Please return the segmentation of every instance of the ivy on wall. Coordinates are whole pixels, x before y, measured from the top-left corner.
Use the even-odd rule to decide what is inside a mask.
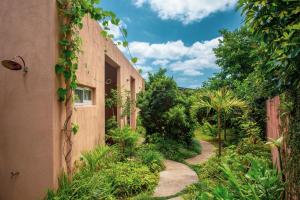
[[[113,12],[105,10],[96,6],[101,2],[98,0],[57,0],[58,9],[61,22],[60,29],[60,41],[59,39],[60,55],[58,61],[55,67],[56,74],[64,78],[64,86],[57,89],[58,99],[65,104],[66,117],[62,131],[65,136],[65,159],[67,170],[67,172],[69,179],[72,175],[72,136],[78,132],[79,126],[76,124],[72,123],[74,91],[77,87],[77,74],[79,56],[81,52],[81,47],[82,41],[80,35],[80,31],[83,27],[83,21],[84,17],[88,16],[102,24],[102,32],[100,34],[104,37],[110,39],[114,37],[113,35],[109,33],[109,25],[111,24],[119,27],[122,33],[124,39],[123,42],[118,42],[118,45],[122,45],[126,48],[128,48],[128,43],[126,39],[127,35],[126,29],[120,27],[120,20]],[[137,58],[130,58],[133,63],[137,63]]]

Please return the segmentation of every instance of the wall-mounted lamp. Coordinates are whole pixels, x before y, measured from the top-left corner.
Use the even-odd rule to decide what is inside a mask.
[[[113,82],[112,81],[111,79],[107,79],[105,82],[106,85],[109,85]]]
[[[23,72],[26,73],[28,72],[28,68],[26,66],[24,59],[20,56],[15,56],[18,58],[22,61],[22,64],[21,64],[17,62],[12,59],[13,60],[2,60],[1,62],[2,66],[8,69],[18,71],[18,70],[22,70],[23,68]]]

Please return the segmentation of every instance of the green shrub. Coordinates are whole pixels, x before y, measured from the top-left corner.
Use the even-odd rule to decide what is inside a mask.
[[[164,158],[162,154],[158,151],[154,149],[151,145],[145,145],[145,146],[139,149],[137,153],[137,157],[140,159],[143,164],[147,165],[150,170],[155,173],[160,171],[164,169],[165,168],[164,163]]]
[[[235,199],[243,199],[247,200],[260,199],[269,199],[271,200],[280,199],[280,194],[283,188],[283,186],[280,180],[280,176],[275,169],[273,169],[268,148],[264,147],[263,142],[252,143],[253,140],[248,138],[243,140],[238,146],[231,146],[225,149],[223,156],[219,158],[215,157],[210,158],[207,162],[200,166],[194,167],[195,168],[201,182],[187,188],[185,191],[184,199],[206,200],[215,199],[219,200],[224,199],[228,200]]]
[[[149,74],[149,81],[146,82],[146,90],[140,93],[138,97],[138,106],[140,110],[140,114],[142,125],[145,127],[147,136],[157,133],[159,133],[162,137],[179,141],[186,143],[190,143],[193,135],[194,128],[194,124],[189,112],[189,108],[191,104],[189,99],[187,95],[180,91],[175,81],[170,77],[166,76],[166,70],[160,69],[157,73]]]
[[[111,130],[110,130],[106,136],[107,138],[108,139],[112,141],[112,143],[118,145],[121,151],[121,154],[125,156],[125,157],[132,156],[133,156],[136,148],[139,137],[139,134],[138,134],[129,127],[127,126],[123,128],[119,128]]]
[[[148,167],[140,163],[133,162],[132,162],[121,163],[123,162],[118,163],[110,168],[103,172],[109,177],[110,181],[115,189],[115,195],[118,197],[127,197],[136,195],[142,192],[149,191],[153,191],[158,182],[158,177],[150,171]]]
[[[82,200],[89,200],[93,199],[106,200],[124,199],[126,197],[131,197],[143,193],[151,193],[158,182],[158,173],[151,172],[147,165],[139,161],[139,159],[132,158],[131,161],[121,162],[122,158],[121,152],[118,145],[117,146],[107,147],[98,147],[94,150],[83,154],[80,162],[76,164],[77,167],[71,182],[67,179],[66,175],[61,176],[59,180],[59,188],[55,191],[49,191],[46,198],[48,200],[73,200],[77,199]]]
[[[247,138],[243,138],[240,143],[237,145],[237,149],[236,150],[238,154],[243,155],[247,154],[251,154],[258,157],[270,157],[270,148],[266,145],[265,144],[262,140],[256,140],[254,144],[252,140],[253,139]]]
[[[217,136],[217,126],[215,125],[210,124],[209,122],[205,121],[199,128],[201,133],[203,133],[203,134],[215,137]]]
[[[202,200],[211,199],[221,200],[224,199],[234,199],[257,200],[275,200],[280,199],[281,193],[283,190],[283,185],[277,172],[276,169],[272,169],[268,164],[258,159],[252,158],[250,167],[242,165],[240,165],[241,170],[233,170],[226,164],[222,164],[220,168],[225,175],[227,184],[219,185],[215,188],[205,194],[199,197]],[[245,174],[236,173],[240,171],[246,171]],[[244,168],[247,167],[247,169]]]
[[[112,130],[119,128],[119,125],[117,121],[115,116],[112,117],[105,122],[105,133],[107,133]]]
[[[87,152],[82,155],[80,160],[82,161],[80,165],[80,170],[98,171],[99,170],[109,167],[111,164],[116,162],[120,160],[121,158],[120,153],[117,147],[99,146],[92,151]]]

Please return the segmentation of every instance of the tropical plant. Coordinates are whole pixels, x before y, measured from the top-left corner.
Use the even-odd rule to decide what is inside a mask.
[[[282,155],[281,149],[283,145],[283,138],[284,140],[283,136],[281,136],[276,139],[268,138],[269,141],[266,144],[271,146],[271,148],[276,148],[278,153],[279,161],[280,170],[283,170],[283,166]]]
[[[199,109],[207,109],[208,112],[212,111],[210,110],[215,110],[217,114],[218,128],[219,151],[219,156],[221,156],[221,150],[222,146],[221,141],[221,128],[222,124],[221,119],[222,113],[227,113],[235,108],[239,108],[244,109],[247,107],[246,103],[242,100],[237,98],[233,93],[233,92],[224,88],[223,88],[219,90],[206,90],[195,93],[193,97],[193,103],[191,109],[191,113],[195,114]]]
[[[133,156],[136,148],[137,146],[137,142],[139,138],[139,134],[138,134],[134,131],[128,126],[123,127],[125,128],[118,128],[110,130],[106,135],[107,139],[113,142],[111,143],[114,144],[118,145],[121,151],[121,155],[126,157],[127,156]]]
[[[164,158],[162,154],[151,145],[148,144],[143,146],[139,149],[138,148],[137,156],[141,161],[143,164],[147,165],[149,169],[153,172],[158,172],[165,168],[164,163]]]

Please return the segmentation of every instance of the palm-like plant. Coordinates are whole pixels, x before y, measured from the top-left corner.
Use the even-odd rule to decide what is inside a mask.
[[[219,152],[219,156],[221,156],[221,128],[222,124],[221,119],[222,113],[227,113],[236,108],[244,109],[247,108],[246,102],[236,97],[232,91],[225,88],[221,88],[223,89],[215,90],[204,90],[199,92],[195,94],[193,103],[191,109],[192,114],[196,113],[198,109],[207,109],[208,113],[212,110],[213,110],[217,113],[218,125],[218,132]]]

